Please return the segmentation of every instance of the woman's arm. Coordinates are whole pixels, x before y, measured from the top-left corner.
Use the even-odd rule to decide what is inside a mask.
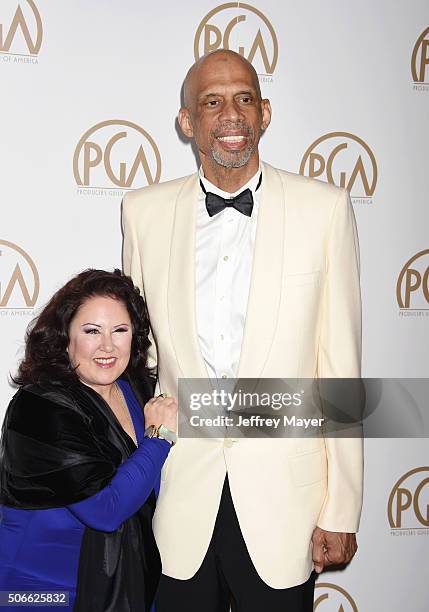
[[[171,446],[166,440],[145,438],[141,445],[123,464],[119,466],[109,485],[103,488],[99,492],[84,500],[67,506],[70,511],[82,522],[89,527],[100,531],[109,532],[115,531],[124,521],[134,514],[144,503],[153,489]]]

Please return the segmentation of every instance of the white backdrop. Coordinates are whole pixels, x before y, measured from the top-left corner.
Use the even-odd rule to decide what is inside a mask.
[[[350,186],[360,234],[364,312],[364,376],[427,377],[429,360],[429,189],[427,156],[429,100],[429,7],[426,0],[410,0],[407,4],[381,0],[306,2],[256,0],[251,4],[206,0],[175,2],[71,0],[0,0],[0,154],[0,339],[0,411],[3,415],[12,392],[7,379],[22,354],[25,326],[53,292],[75,273],[87,267],[113,268],[121,265],[120,203],[125,190],[191,173],[197,166],[191,147],[179,137],[175,117],[180,104],[180,89],[186,70],[205,49],[228,45],[250,57],[259,75],[264,96],[271,99],[274,121],[261,142],[262,158],[276,166]],[[429,461],[427,440],[373,440],[366,443],[366,490],[358,556],[345,572],[326,572],[318,582],[314,606],[320,612],[402,612],[405,608],[417,612],[428,611]]]

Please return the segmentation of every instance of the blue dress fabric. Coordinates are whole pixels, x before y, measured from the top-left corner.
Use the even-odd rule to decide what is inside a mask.
[[[160,484],[160,471],[170,449],[169,443],[162,440],[144,438],[144,420],[143,413],[130,386],[126,381],[120,380],[119,384],[126,400],[135,430],[138,448],[117,470],[109,485],[87,499],[65,507],[36,510],[26,510],[2,506],[0,512],[0,591],[31,591],[35,592],[64,591],[69,593],[69,606],[57,606],[61,610],[73,610],[76,588],[81,543],[85,527],[107,532],[115,530],[142,506],[154,488],[157,497]],[[30,610],[28,606],[6,606],[12,610]],[[53,610],[51,606],[37,606],[38,610]]]

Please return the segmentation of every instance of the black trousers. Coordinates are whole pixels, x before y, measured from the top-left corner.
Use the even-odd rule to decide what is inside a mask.
[[[226,477],[212,539],[202,565],[195,575],[190,580],[179,580],[162,575],[156,600],[155,612],[229,612],[231,606],[232,612],[313,612],[314,585],[315,573],[313,572],[308,581],[303,584],[286,589],[275,589],[266,585],[258,575],[249,556],[239,525],[232,500],[227,476]],[[274,533],[267,537],[275,537]]]

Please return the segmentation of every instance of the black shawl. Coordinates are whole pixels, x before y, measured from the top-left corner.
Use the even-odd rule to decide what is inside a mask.
[[[18,390],[8,408],[2,430],[0,482],[2,504],[16,508],[27,509],[43,509],[65,506],[82,500],[96,493],[110,482],[117,468],[136,448],[133,441],[124,431],[106,402],[91,388],[79,383],[70,387],[29,385]],[[85,527],[80,553],[75,612],[132,612],[149,611],[154,598],[161,571],[160,556],[153,536],[151,523],[155,505],[155,496],[153,490],[144,506],[114,532],[108,534]],[[153,394],[149,380],[140,392],[133,386],[139,399],[145,401]]]

